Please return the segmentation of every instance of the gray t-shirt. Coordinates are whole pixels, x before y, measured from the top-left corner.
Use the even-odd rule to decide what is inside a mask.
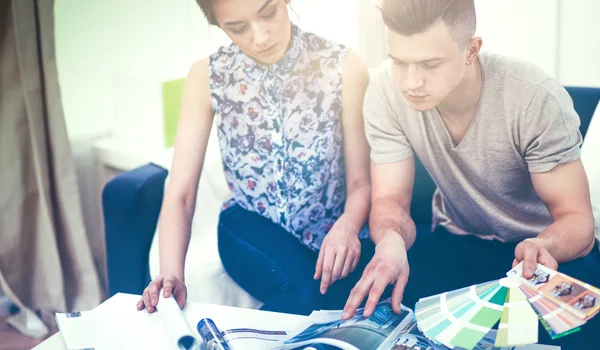
[[[474,234],[486,239],[495,239],[505,242],[516,241],[535,236],[553,222],[549,212],[534,190],[530,173],[547,172],[559,164],[572,162],[579,158],[582,139],[579,129],[580,121],[568,92],[554,79],[532,64],[502,56],[481,53],[479,57],[482,73],[482,92],[476,114],[463,140],[455,146],[436,108],[421,113],[412,109],[404,97],[395,87],[392,76],[392,67],[389,60],[374,71],[364,101],[365,130],[371,149],[371,160],[376,163],[389,163],[398,162],[417,154],[437,186],[433,201],[433,230],[440,224],[455,234]]]

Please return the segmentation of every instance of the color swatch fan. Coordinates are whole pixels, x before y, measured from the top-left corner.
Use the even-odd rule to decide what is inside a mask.
[[[536,271],[531,279],[527,280],[522,277],[522,263],[506,273],[508,277],[502,279],[468,287],[420,299],[415,308],[416,319],[419,329],[430,339],[449,348],[473,349],[482,338],[497,326],[495,347],[517,346],[537,343],[539,320],[553,340],[575,332],[589,319],[595,316],[600,309],[600,289],[538,264]]]

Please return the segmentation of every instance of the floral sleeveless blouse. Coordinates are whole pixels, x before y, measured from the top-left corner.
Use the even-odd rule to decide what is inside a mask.
[[[314,34],[302,31],[293,24],[290,47],[281,60],[271,65],[259,64],[233,44],[223,47],[209,58],[210,82],[213,111],[218,128],[218,135],[226,180],[232,192],[232,198],[223,204],[223,209],[236,204],[247,210],[255,212],[269,219],[297,237],[303,244],[313,250],[320,249],[323,238],[343,212],[346,198],[346,188],[341,117],[342,111],[341,84],[343,61],[347,48],[334,44]],[[361,237],[369,235],[364,228]]]

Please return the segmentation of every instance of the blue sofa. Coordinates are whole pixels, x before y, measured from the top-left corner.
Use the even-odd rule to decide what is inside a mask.
[[[109,181],[103,190],[102,201],[105,228],[109,297],[119,292],[141,294],[150,280],[148,263],[150,246],[155,232],[163,196],[163,187],[168,171],[154,164],[148,164],[139,168],[123,173]],[[435,185],[420,161],[416,158],[416,172],[411,211],[413,218],[417,224],[431,225],[431,202]],[[600,98],[600,88],[567,87],[581,120],[580,130],[585,137],[592,116]]]

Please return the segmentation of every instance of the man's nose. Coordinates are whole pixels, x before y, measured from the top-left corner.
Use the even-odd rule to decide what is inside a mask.
[[[407,70],[405,81],[405,88],[408,90],[415,90],[420,88],[424,85],[424,81],[422,73],[418,65],[414,65],[410,64]]]

